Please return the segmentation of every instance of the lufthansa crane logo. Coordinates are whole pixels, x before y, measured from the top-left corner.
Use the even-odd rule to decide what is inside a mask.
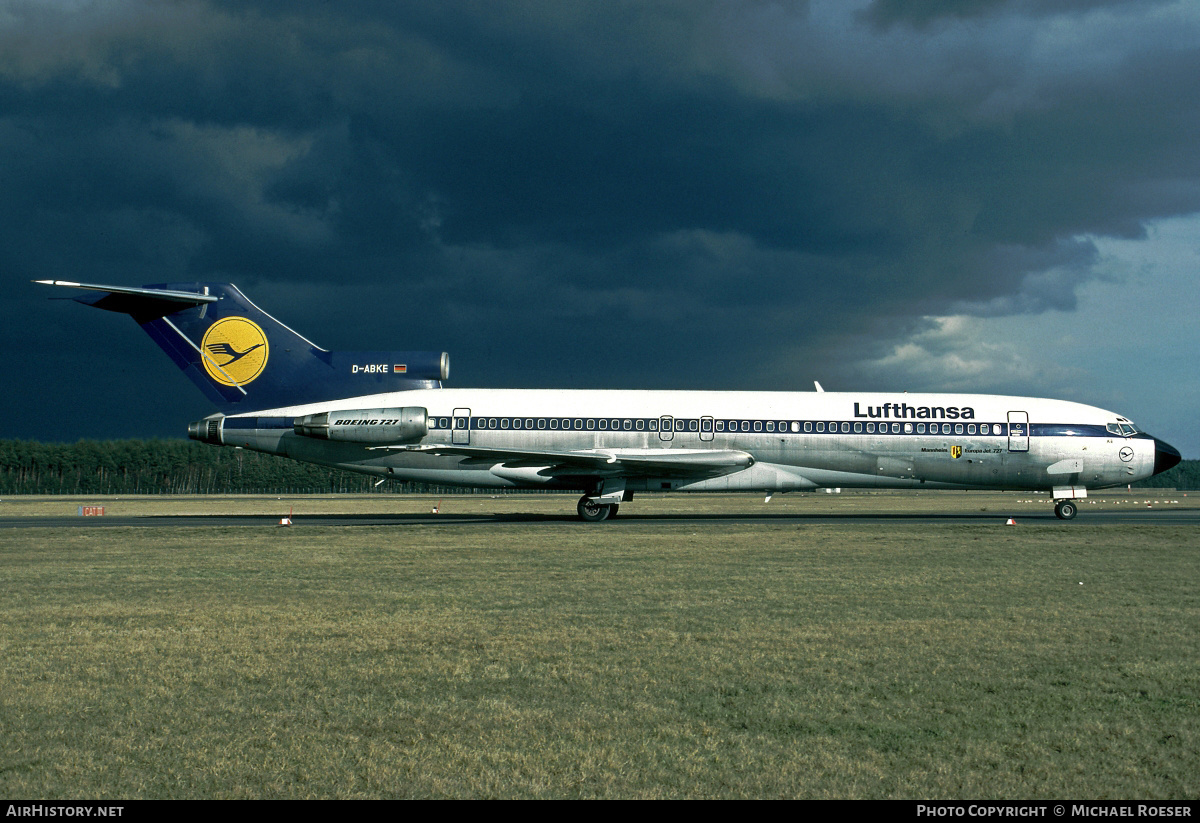
[[[208,328],[201,342],[202,358],[205,370],[214,381],[227,386],[240,386],[250,383],[261,374],[267,362],[269,350],[268,342],[262,328],[247,318],[233,316],[221,319]]]

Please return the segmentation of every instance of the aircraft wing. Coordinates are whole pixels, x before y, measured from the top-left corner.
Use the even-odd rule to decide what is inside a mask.
[[[719,475],[746,468],[754,463],[754,458],[748,453],[736,450],[654,449],[604,449],[568,451],[500,449],[447,445],[421,445],[417,446],[386,446],[374,448],[431,454],[464,456],[481,465],[502,464],[511,467],[553,467],[564,472],[584,470],[613,475],[657,475],[662,474]]]

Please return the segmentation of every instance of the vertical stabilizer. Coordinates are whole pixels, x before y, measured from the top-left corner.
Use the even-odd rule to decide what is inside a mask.
[[[214,283],[163,284],[132,288],[59,281],[36,281],[41,283],[84,289],[90,292],[73,299],[96,308],[129,314],[223,413],[234,413],[417,388],[437,388],[448,375],[448,356],[443,352],[331,352],[317,346],[253,304],[235,285]]]

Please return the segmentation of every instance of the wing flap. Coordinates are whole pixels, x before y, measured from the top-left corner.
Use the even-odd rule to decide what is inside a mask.
[[[639,475],[677,474],[694,475],[717,475],[743,469],[753,464],[755,459],[747,452],[732,450],[656,449],[621,449],[565,451],[500,449],[447,445],[420,445],[416,446],[384,446],[375,448],[428,454],[440,456],[462,456],[479,465],[500,464],[514,468],[539,466],[560,469],[583,469],[605,474]]]

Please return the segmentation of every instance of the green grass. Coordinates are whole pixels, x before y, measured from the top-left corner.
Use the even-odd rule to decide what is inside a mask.
[[[673,797],[1184,798],[1200,795],[1200,607],[1196,529],[1187,527],[1005,526],[997,525],[879,526],[621,524],[619,529],[572,523],[391,528],[27,529],[0,532],[0,792],[4,797]]]

